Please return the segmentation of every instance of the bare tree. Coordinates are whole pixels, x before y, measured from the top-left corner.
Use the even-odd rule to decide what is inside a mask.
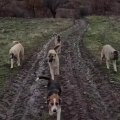
[[[93,13],[98,14],[104,15],[107,13],[105,12],[110,12],[113,4],[113,1],[109,0],[92,0],[92,7]]]
[[[26,1],[26,5],[29,10],[30,11],[31,11],[33,17],[36,17],[36,9],[39,8],[43,7],[43,0],[24,0]]]
[[[55,18],[56,16],[56,10],[62,5],[66,4],[68,1],[69,0],[45,0],[44,3],[47,8],[51,11],[53,17]]]

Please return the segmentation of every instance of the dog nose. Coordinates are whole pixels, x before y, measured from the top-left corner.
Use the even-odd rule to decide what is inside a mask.
[[[56,113],[56,109],[54,109],[53,112]]]

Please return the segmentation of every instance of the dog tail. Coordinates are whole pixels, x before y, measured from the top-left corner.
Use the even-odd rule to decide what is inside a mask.
[[[12,41],[13,45],[20,43],[19,41],[13,41],[13,43]]]
[[[55,51],[59,48],[60,44],[57,44],[54,48]]]
[[[16,44],[21,43],[18,41],[14,41],[11,43]]]
[[[49,81],[53,80],[49,77],[43,76],[38,76],[36,80],[37,81],[41,79],[44,79]]]

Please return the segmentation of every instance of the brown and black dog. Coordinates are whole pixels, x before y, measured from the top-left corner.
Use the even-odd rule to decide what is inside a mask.
[[[52,115],[57,114],[57,120],[60,120],[61,116],[61,89],[60,84],[56,81],[51,79],[51,78],[43,76],[39,76],[36,80],[37,82],[39,79],[43,79],[48,80],[48,87],[47,85],[48,90],[47,103],[48,103],[49,115]]]

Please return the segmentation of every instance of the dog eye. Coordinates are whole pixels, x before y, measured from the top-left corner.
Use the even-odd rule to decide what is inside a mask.
[[[52,106],[55,104],[51,103]]]
[[[56,106],[58,106],[58,103],[56,103]]]

